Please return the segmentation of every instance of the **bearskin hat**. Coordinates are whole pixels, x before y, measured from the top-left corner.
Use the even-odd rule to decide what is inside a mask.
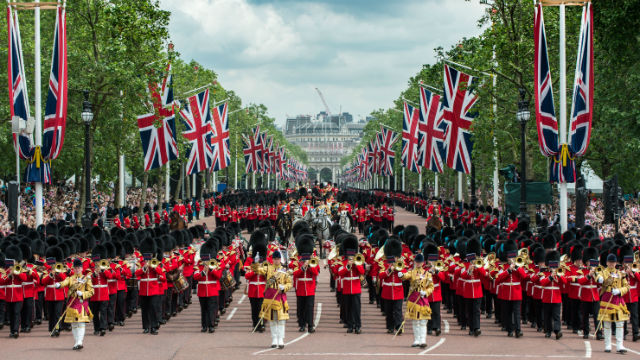
[[[588,264],[589,260],[594,260],[599,261],[599,257],[598,250],[594,247],[588,247],[582,251],[582,260],[584,264]]]
[[[548,252],[545,256],[545,265],[549,266],[549,263],[552,262],[559,262],[560,260],[560,254],[559,252],[554,250],[555,251]]]
[[[400,240],[395,236],[393,236],[388,239],[384,245],[384,255],[387,257],[393,257],[397,258],[401,256],[402,254],[402,244]]]
[[[155,254],[157,251],[157,244],[155,240],[151,238],[145,238],[140,242],[139,249],[141,254]]]
[[[533,256],[533,262],[537,264],[540,263],[545,262],[545,252],[544,248],[540,247],[536,247],[532,254]]]
[[[302,234],[297,237],[295,243],[297,250],[299,254],[307,256],[313,254],[315,246],[315,239],[313,235],[309,234]]]
[[[6,259],[12,259],[17,263],[18,263],[24,260],[23,258],[23,254],[19,246],[13,245],[11,245],[6,248],[4,252]]]
[[[108,257],[108,253],[106,247],[103,245],[96,245],[92,250],[91,252],[91,256],[94,261],[97,260],[107,259]]]
[[[57,262],[63,262],[64,258],[64,254],[61,248],[57,246],[54,246],[47,249],[46,254],[46,258],[54,258],[56,263]]]

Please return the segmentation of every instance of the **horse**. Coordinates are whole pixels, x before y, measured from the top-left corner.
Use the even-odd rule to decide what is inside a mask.
[[[181,230],[186,228],[186,224],[183,218],[176,211],[172,211],[169,217],[170,223],[169,227],[171,231],[176,230]]]
[[[289,240],[291,236],[292,226],[292,222],[291,218],[289,214],[285,212],[278,213],[275,226],[279,237],[280,237],[280,242],[285,245],[289,243]]]
[[[327,213],[321,212],[316,215],[312,222],[313,228],[313,232],[315,233],[320,249],[320,254],[321,258],[325,258],[324,241],[330,239],[329,227],[332,226]]]
[[[340,212],[338,223],[343,230],[347,232],[352,233],[353,231],[351,218],[346,210],[344,210]]]

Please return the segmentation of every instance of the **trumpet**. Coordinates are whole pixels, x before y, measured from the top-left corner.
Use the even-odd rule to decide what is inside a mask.
[[[364,264],[365,262],[365,258],[363,254],[361,253],[357,253],[354,258],[353,260],[355,265],[358,266],[360,266]]]
[[[632,272],[636,272],[640,271],[640,263],[636,262],[634,262],[631,266],[631,270]]]
[[[404,261],[402,259],[397,259],[393,265],[393,269],[398,272],[401,272],[405,267]]]
[[[442,260],[438,260],[434,263],[433,267],[435,270],[439,272],[448,270],[448,268]]]
[[[219,269],[219,263],[216,259],[212,259],[204,263],[206,268],[207,267],[210,270],[215,270]]]
[[[312,257],[309,261],[309,267],[314,268],[318,266],[319,264],[319,259],[316,257]]]
[[[17,264],[12,267],[10,272],[9,273],[15,276],[16,276],[24,272],[24,268],[21,265]]]
[[[149,267],[154,269],[158,266],[160,265],[160,261],[156,258],[154,258],[150,260],[148,264],[149,264]]]
[[[108,260],[106,259],[102,259],[98,264],[99,269],[102,271],[107,270],[109,268],[110,264]]]
[[[57,262],[54,266],[54,272],[59,273],[61,273],[65,271],[65,265],[62,263]]]
[[[526,265],[527,261],[525,257],[526,256],[520,255],[516,257],[514,263],[516,267],[522,267]]]
[[[338,250],[337,246],[333,246],[327,258],[327,260],[332,260],[338,256]]]
[[[566,271],[564,267],[557,267],[559,268],[555,269],[554,274],[560,276],[564,276],[566,272]]]
[[[484,261],[480,258],[475,258],[477,259],[473,260],[472,265],[479,268],[484,267]]]

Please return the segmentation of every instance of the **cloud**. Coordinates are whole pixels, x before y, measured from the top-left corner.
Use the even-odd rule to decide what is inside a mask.
[[[235,90],[246,103],[264,103],[279,123],[284,123],[286,115],[315,114],[324,108],[314,89],[318,87],[322,90],[332,111],[336,114],[340,109],[364,117],[375,109],[388,107],[404,88],[409,77],[415,75],[423,64],[434,62],[434,48],[438,46],[448,47],[463,37],[469,37],[481,33],[476,24],[484,8],[477,3],[460,0],[368,1],[358,0],[345,1],[339,0],[161,0],[162,7],[172,12],[170,31],[177,49],[187,60],[192,58],[217,71],[223,86]]]

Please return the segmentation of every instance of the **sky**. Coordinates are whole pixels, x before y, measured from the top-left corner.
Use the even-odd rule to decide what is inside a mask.
[[[393,102],[406,87],[408,79],[419,71],[422,65],[435,62],[434,48],[441,46],[447,49],[464,37],[471,37],[481,33],[476,23],[485,8],[476,0],[182,0],[160,0],[161,8],[171,11],[170,35],[176,49],[186,61],[194,60],[215,71],[222,86],[235,91],[246,104],[253,103],[266,105],[278,124],[284,124],[286,117],[301,114],[316,114],[325,108],[314,88],[320,88],[332,113],[349,112],[357,119],[364,118],[374,110],[393,106]]]

